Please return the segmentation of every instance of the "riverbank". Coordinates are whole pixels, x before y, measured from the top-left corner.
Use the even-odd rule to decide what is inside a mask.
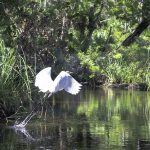
[[[105,86],[109,88],[113,88],[124,89],[129,89],[138,90],[147,91],[148,89],[148,85],[144,83],[133,83],[129,84],[125,83],[119,84],[115,83],[117,84],[113,83],[115,84],[106,84]]]
[[[97,87],[98,89],[98,87],[113,88],[118,89],[131,90],[135,90],[148,91],[149,89],[148,85],[144,83],[129,83],[131,84],[127,83],[118,83],[120,84],[116,83],[107,83],[103,84],[96,84],[95,87]],[[82,82],[83,85],[89,85],[89,83],[87,82]]]

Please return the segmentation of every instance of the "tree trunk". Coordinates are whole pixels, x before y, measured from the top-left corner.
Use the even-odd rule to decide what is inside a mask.
[[[150,25],[150,21],[145,19],[143,19],[141,23],[136,27],[135,31],[126,38],[122,43],[122,45],[126,47],[130,45],[135,41],[137,37],[139,37],[142,32]]]

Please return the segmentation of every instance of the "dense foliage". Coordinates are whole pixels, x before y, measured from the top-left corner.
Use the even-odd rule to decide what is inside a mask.
[[[1,80],[0,84],[3,85],[7,81],[9,89],[19,89],[23,86],[29,94],[31,82],[33,81],[34,73],[38,72],[42,67],[51,66],[54,68],[54,74],[59,72],[62,69],[71,70],[80,81],[87,81],[92,85],[106,83],[145,83],[150,88],[150,46],[149,42],[150,38],[150,30],[149,26],[150,22],[150,1],[148,0],[139,1],[135,0],[54,0],[22,0],[18,1],[12,0],[0,0],[0,39],[1,43],[0,52],[0,63],[1,67],[0,71]],[[6,64],[6,68],[2,65]],[[6,86],[0,86],[4,88]]]

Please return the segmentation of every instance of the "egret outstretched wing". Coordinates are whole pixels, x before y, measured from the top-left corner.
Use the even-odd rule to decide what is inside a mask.
[[[75,95],[76,94],[80,91],[82,85],[75,80],[71,75],[64,71],[61,71],[59,75],[58,75],[54,81],[55,92],[63,90],[63,89],[68,92]]]
[[[46,92],[51,88],[49,87],[53,85],[50,84],[53,82],[51,78],[51,67],[48,67],[44,69],[39,72],[36,76],[35,82],[35,86],[36,86],[41,90],[39,91]]]
[[[39,72],[36,76],[35,82],[35,86],[37,86],[40,90],[41,91],[46,93],[47,92],[52,93],[50,94],[55,93],[64,89],[66,91],[70,93],[75,95],[76,94],[80,91],[82,85],[75,80],[71,75],[64,71],[61,71],[59,75],[58,75],[54,81],[51,78],[51,67],[48,67],[44,69]]]

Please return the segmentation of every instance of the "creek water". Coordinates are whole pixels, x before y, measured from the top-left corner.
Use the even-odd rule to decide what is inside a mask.
[[[51,97],[47,101],[46,108],[44,108],[42,118],[34,117],[28,124],[25,128],[15,128],[1,124],[0,125],[0,150],[45,150],[103,150],[107,149],[116,150],[146,150],[150,149],[150,92],[138,91],[115,90],[109,89],[103,89],[99,88],[95,89],[83,88],[80,93],[76,96],[68,95],[70,94],[64,92],[60,92]]]

